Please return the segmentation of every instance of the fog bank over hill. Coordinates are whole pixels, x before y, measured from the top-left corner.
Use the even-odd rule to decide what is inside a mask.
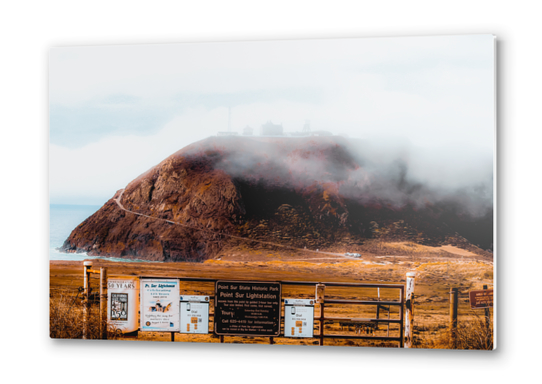
[[[226,138],[218,142],[205,140],[200,144],[195,144],[193,150],[206,150],[199,145],[209,145],[208,149],[223,151],[224,154],[215,166],[233,176],[253,180],[260,178],[271,184],[280,182],[286,186],[297,187],[317,184],[334,183],[343,196],[365,203],[380,201],[398,208],[411,205],[419,209],[428,204],[447,202],[457,204],[461,212],[473,216],[484,216],[493,206],[493,161],[491,154],[477,153],[475,148],[457,144],[451,146],[432,149],[416,147],[406,142],[398,142],[391,144],[335,136],[327,138],[310,139],[290,138],[262,138],[240,139]]]

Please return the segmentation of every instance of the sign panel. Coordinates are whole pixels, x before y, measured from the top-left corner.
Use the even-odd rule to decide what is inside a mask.
[[[174,279],[141,279],[141,331],[153,331],[174,332],[179,331],[179,281]]]
[[[209,318],[209,296],[183,296],[180,297],[180,333],[186,333],[207,334],[208,332]]]
[[[281,285],[277,282],[254,282],[232,281],[217,281],[215,293],[215,333],[219,335],[264,336],[276,336],[280,335],[281,313]]]
[[[314,307],[315,299],[285,299],[284,314],[284,337],[313,337],[314,321]]]
[[[493,307],[493,289],[489,290],[485,290],[471,291],[469,293],[470,304],[472,309],[479,308],[486,308]]]
[[[107,279],[108,293],[108,305],[107,309],[108,321],[111,324],[117,329],[124,333],[136,331],[139,327],[138,317],[139,299],[139,279],[136,277],[130,277],[120,277],[116,278],[112,277]]]

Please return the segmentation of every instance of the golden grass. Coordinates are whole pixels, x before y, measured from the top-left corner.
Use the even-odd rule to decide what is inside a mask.
[[[50,315],[49,319],[50,323],[50,338],[59,339],[83,339],[83,313],[82,293],[72,290],[63,290],[58,292],[54,296],[50,298]],[[100,326],[99,305],[95,303],[91,303],[89,320],[87,324],[87,339],[98,339],[102,338],[100,334]],[[104,325],[107,329],[107,339],[114,339],[118,337],[113,327],[109,326],[104,321]]]
[[[454,342],[450,328],[442,325],[437,325],[426,328],[423,330],[434,335],[432,338],[414,338],[414,345],[416,348],[437,349],[451,349],[474,350],[493,350],[494,345],[493,340],[493,322],[488,320],[486,324],[486,318],[475,313],[471,313],[470,318],[459,319]],[[417,330],[420,331],[420,326]]]

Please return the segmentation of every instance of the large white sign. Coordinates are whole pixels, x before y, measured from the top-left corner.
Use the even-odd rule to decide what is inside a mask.
[[[174,279],[141,279],[141,318],[140,322],[142,331],[154,331],[175,332],[179,331],[179,281]]]
[[[138,318],[139,298],[139,279],[135,277],[122,276],[117,278],[113,277],[107,279],[108,293],[108,309],[107,307],[108,322],[123,333],[136,331],[139,326]]]
[[[315,300],[301,299],[284,299],[284,337],[313,337],[314,319],[314,306]]]
[[[208,332],[209,318],[209,296],[183,296],[180,297],[180,333],[188,333],[207,334]]]

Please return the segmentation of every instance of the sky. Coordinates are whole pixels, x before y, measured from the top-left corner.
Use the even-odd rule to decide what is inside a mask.
[[[231,109],[231,129],[240,133],[248,125],[256,130],[267,121],[283,125],[285,132],[300,131],[308,119],[312,130],[323,130],[350,137],[368,140],[386,151],[399,145],[412,152],[412,166],[418,177],[446,187],[451,184],[475,182],[492,172],[495,116],[494,101],[494,38],[491,34],[417,37],[297,40],[67,47],[51,48],[49,55],[49,186],[51,204],[103,204],[132,180],[186,145],[228,129],[228,114]]]

